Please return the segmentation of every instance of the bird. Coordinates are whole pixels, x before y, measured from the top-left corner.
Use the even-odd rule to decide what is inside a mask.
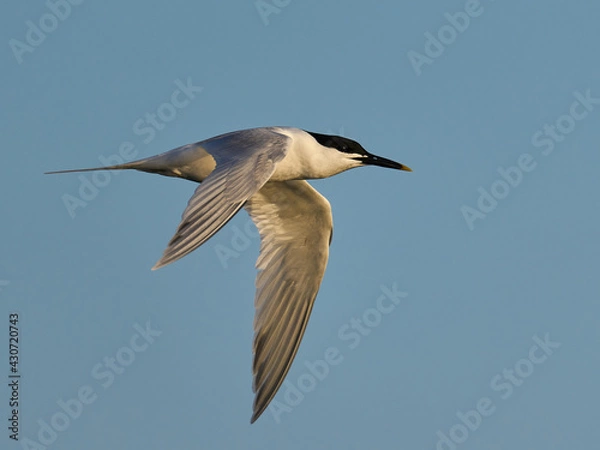
[[[298,350],[325,272],[333,230],[332,210],[329,201],[305,180],[327,178],[356,167],[375,166],[413,172],[408,166],[370,153],[359,143],[346,137],[311,132],[298,128],[278,126],[246,129],[223,134],[198,142],[182,146],[152,157],[110,166],[45,172],[49,174],[106,170],[134,170],[190,180],[199,184],[183,212],[180,224],[153,270],[163,267],[181,258],[199,247],[222,228],[242,207],[246,210],[259,231],[260,249],[257,261],[252,369],[254,401],[250,422],[254,423],[266,409],[283,383]]]

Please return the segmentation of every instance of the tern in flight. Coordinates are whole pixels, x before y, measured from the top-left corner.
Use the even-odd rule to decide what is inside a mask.
[[[256,265],[258,271],[256,282],[253,354],[253,391],[255,395],[251,423],[257,420],[267,407],[280,387],[297,352],[326,268],[333,227],[330,203],[304,180],[326,178],[356,167],[371,165],[407,171],[412,171],[408,166],[369,153],[357,142],[343,137],[315,133],[289,127],[263,127],[232,132],[180,147],[153,157],[117,165],[85,169],[48,172],[55,173],[131,169],[185,179],[200,183],[187,205],[178,228],[160,259],[152,269],[157,269],[178,260],[204,243],[228,222],[243,206],[259,230],[261,240],[260,253]]]

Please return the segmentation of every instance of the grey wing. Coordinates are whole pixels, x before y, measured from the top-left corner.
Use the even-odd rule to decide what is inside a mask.
[[[260,255],[256,263],[258,271],[256,285],[253,354],[253,390],[255,394],[251,424],[262,414],[280,387],[295,357],[309,319],[310,314],[326,268],[333,227],[331,209],[328,201],[305,181],[268,182],[244,205],[260,232],[261,240]]]
[[[215,169],[199,186],[189,201],[177,230],[160,259],[152,269],[158,269],[184,256],[204,243],[231,219],[249,198],[265,184],[274,172],[276,163],[285,157],[291,138],[267,129],[254,129],[230,133],[202,142],[202,147],[215,159],[216,165]]]

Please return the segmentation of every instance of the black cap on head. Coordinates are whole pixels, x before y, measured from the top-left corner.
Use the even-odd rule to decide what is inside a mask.
[[[318,143],[326,147],[334,148],[341,152],[352,154],[367,155],[369,154],[359,143],[351,139],[339,136],[322,134],[310,132],[306,132],[313,136]]]
[[[334,148],[341,152],[359,156],[352,158],[360,162],[364,165],[372,165],[406,171],[413,171],[409,167],[386,158],[376,156],[368,152],[357,142],[351,139],[339,136],[321,134],[305,131],[313,136],[318,143],[326,147]]]

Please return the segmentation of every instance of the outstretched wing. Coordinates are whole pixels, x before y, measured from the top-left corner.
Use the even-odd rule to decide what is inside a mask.
[[[255,394],[251,424],[262,414],[280,387],[295,357],[303,335],[326,268],[333,227],[331,209],[328,201],[305,181],[268,182],[248,200],[245,207],[260,232],[261,240],[260,255],[256,264],[258,271],[256,285],[253,354],[253,390]]]
[[[202,182],[188,202],[177,230],[160,259],[152,269],[158,269],[184,256],[204,243],[231,219],[249,198],[267,182],[275,170],[276,163],[284,157],[288,149],[290,138],[274,131],[266,129],[252,129],[230,133],[202,142],[202,146],[215,160],[216,166],[213,172]]]

